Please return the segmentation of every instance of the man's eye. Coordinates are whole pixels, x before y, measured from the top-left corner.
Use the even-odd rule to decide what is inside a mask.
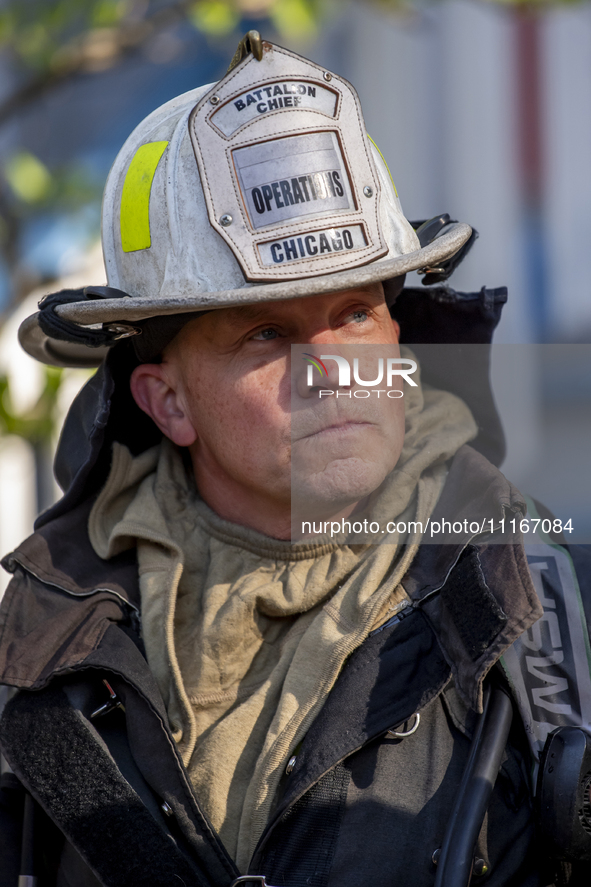
[[[272,328],[269,328],[261,330],[252,337],[255,340],[261,340],[265,341],[275,339],[278,334],[276,330]]]
[[[361,310],[353,312],[350,316],[352,322],[356,323],[360,323],[365,322],[368,318],[368,312]]]

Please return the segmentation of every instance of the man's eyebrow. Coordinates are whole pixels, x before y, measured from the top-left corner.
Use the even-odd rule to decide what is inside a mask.
[[[225,310],[225,316],[230,326],[237,328],[245,324],[251,323],[255,323],[259,321],[273,322],[273,312],[277,302],[263,302],[263,303],[232,307]],[[349,293],[351,300],[354,301],[356,297],[361,297],[368,296],[379,301],[383,298],[383,294],[379,290],[375,283],[372,283],[359,287]],[[279,304],[285,304],[281,300]],[[314,295],[309,297],[313,299]]]
[[[273,301],[235,307],[227,309],[228,315],[232,322],[238,321],[241,318],[251,321],[259,319],[269,311],[273,310],[272,306],[285,304],[289,299],[276,302]],[[353,301],[356,297],[369,296],[382,299],[382,293],[374,282],[359,287],[347,293]],[[310,296],[309,299],[314,299],[314,296]]]

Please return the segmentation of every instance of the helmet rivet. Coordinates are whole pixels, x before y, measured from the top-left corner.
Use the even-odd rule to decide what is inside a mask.
[[[220,218],[220,224],[224,227],[229,227],[232,223],[233,222],[233,218],[231,214],[227,213],[224,213]]]
[[[365,186],[363,190],[364,195],[369,198],[373,196],[373,188],[370,186]]]
[[[328,82],[332,80],[332,75],[330,72],[326,71],[323,74],[323,76],[324,80]]]
[[[219,104],[220,100],[219,96],[215,95],[210,98],[210,103],[215,106],[218,104]]]

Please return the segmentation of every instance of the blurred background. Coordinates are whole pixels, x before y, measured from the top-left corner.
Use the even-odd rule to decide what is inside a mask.
[[[151,110],[181,92],[223,76],[240,36],[251,28],[349,79],[359,91],[368,130],[389,164],[408,219],[425,219],[443,211],[478,228],[480,239],[450,283],[459,290],[508,285],[510,297],[496,340],[518,350],[520,373],[511,372],[506,350],[493,368],[509,439],[506,474],[544,497],[544,480],[551,480],[554,496],[567,495],[580,520],[587,521],[590,501],[591,373],[588,359],[591,328],[591,297],[585,261],[591,238],[591,2],[512,2],[508,0],[309,0],[0,0],[0,553],[6,553],[30,532],[35,515],[59,496],[51,474],[52,453],[65,411],[88,373],[43,367],[22,353],[15,337],[18,326],[45,293],[64,287],[105,282],[99,242],[100,197],[108,169],[128,134]],[[577,344],[572,370],[560,365],[561,385],[554,384],[557,369],[540,365],[540,350],[525,349],[527,342]],[[573,437],[568,458],[548,462],[564,433]],[[566,461],[571,474],[560,474]]]

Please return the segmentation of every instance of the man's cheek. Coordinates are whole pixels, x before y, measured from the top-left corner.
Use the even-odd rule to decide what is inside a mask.
[[[267,403],[251,399],[247,401],[234,400],[229,408],[219,410],[215,424],[221,433],[220,445],[238,465],[243,464],[247,473],[254,470],[258,473],[273,465],[289,463],[290,442],[290,425],[289,416],[270,409]]]

